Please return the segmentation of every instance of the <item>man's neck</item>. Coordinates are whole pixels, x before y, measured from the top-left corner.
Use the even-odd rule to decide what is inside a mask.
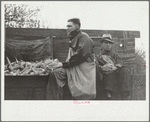
[[[103,50],[102,53],[102,55],[110,55],[111,53],[111,51],[109,50]]]
[[[71,41],[80,31],[80,29],[75,29],[77,30],[72,31],[68,36],[70,39]]]

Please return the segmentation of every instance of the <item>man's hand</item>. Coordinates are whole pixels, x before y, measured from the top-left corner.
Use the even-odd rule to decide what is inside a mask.
[[[62,62],[63,68],[68,68],[70,65],[70,63],[68,62],[64,62],[63,64]]]
[[[119,68],[123,67],[122,66],[121,64],[116,64],[115,66]]]
[[[100,66],[101,70],[105,72],[108,72],[117,70],[117,67],[113,66],[115,65],[109,64],[105,64],[104,66]]]

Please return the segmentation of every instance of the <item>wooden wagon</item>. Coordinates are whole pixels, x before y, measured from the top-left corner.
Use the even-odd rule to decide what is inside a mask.
[[[131,100],[145,100],[146,98],[146,80],[145,75],[141,74],[137,74],[136,66],[135,61],[135,38],[140,38],[140,32],[138,31],[125,31],[103,30],[82,30],[82,31],[87,33],[93,40],[94,41],[96,46],[95,49],[95,53],[99,52],[99,46],[98,41],[100,36],[101,37],[104,33],[108,33],[111,34],[113,39],[116,43],[113,48],[113,51],[119,55],[120,55],[121,59],[126,67],[128,67],[130,71],[130,86],[131,94],[128,99]],[[48,76],[5,76],[5,100],[43,100],[45,99],[47,80],[48,82]],[[50,37],[50,40],[52,44],[52,49],[53,53],[52,54],[53,58],[58,58],[61,62],[65,61],[66,57],[67,57],[69,45],[68,44],[69,40],[67,37],[67,33],[65,29],[40,29],[20,28],[6,28],[5,36],[8,37],[18,36],[29,37]]]

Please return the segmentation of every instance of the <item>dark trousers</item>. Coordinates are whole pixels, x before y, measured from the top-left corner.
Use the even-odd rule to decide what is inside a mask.
[[[113,91],[117,91],[121,94],[119,95],[122,95],[126,94],[128,96],[130,95],[129,88],[129,73],[127,68],[123,67],[120,68],[113,72],[109,74],[104,74],[103,77],[104,88],[105,92],[106,90],[110,92],[111,93],[115,92]]]

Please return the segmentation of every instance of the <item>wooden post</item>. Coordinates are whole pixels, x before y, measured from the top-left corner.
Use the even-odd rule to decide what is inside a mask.
[[[50,36],[50,46],[52,53],[52,57],[54,60],[54,53],[53,42],[53,38],[54,37]]]
[[[124,45],[124,51],[127,52],[127,32],[124,31],[123,33]]]

